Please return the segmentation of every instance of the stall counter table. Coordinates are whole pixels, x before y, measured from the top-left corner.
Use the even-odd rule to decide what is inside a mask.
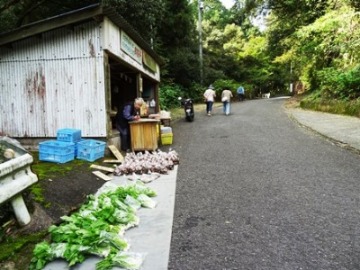
[[[129,122],[130,126],[131,142],[131,147],[132,151],[143,151],[147,150],[152,151],[156,150],[158,147],[158,132],[160,121],[155,119],[147,119],[141,118],[140,120],[134,121]]]

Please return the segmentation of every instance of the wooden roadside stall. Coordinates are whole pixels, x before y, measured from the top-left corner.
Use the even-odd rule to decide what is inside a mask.
[[[0,72],[1,76],[0,91],[1,100],[0,107],[0,133],[18,139],[26,148],[36,150],[40,141],[56,138],[57,130],[63,128],[81,129],[81,136],[86,139],[92,138],[103,141],[110,145],[120,146],[120,137],[115,125],[116,110],[122,105],[141,96],[147,104],[154,100],[156,105],[151,113],[157,113],[159,109],[158,104],[160,76],[160,67],[164,62],[153,50],[149,44],[113,8],[99,4],[95,4],[90,6],[26,25],[8,32],[0,34]],[[155,147],[153,142],[149,148]]]
[[[147,150],[152,151],[156,150],[158,147],[158,127],[160,123],[160,120],[152,119],[140,119],[138,120],[129,122],[130,126],[131,138],[131,147],[133,151],[143,151]]]

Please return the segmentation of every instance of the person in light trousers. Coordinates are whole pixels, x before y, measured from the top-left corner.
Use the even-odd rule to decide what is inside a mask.
[[[207,115],[210,116],[211,116],[213,104],[215,100],[216,94],[216,93],[213,86],[211,84],[208,89],[205,91],[203,95],[205,99],[206,103],[206,107]]]
[[[231,99],[233,96],[231,91],[227,89],[222,90],[221,99],[223,103],[223,112],[225,115],[229,115],[230,113],[230,105]]]

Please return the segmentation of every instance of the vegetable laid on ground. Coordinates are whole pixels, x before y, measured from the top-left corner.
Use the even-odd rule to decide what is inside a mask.
[[[128,252],[129,244],[123,237],[126,230],[139,224],[139,219],[135,212],[141,207],[145,207],[152,208],[156,206],[156,202],[150,197],[156,196],[156,192],[146,186],[140,180],[125,186],[119,186],[109,183],[105,184],[95,195],[88,196],[88,201],[78,211],[70,216],[64,216],[60,218],[64,221],[58,226],[53,225],[48,229],[51,236],[51,244],[45,241],[37,244],[33,252],[33,256],[29,270],[40,270],[44,268],[46,264],[57,258],[61,258],[67,261],[69,266],[83,262],[89,255],[96,255],[103,258],[96,266],[96,270],[101,270],[110,269],[114,266],[118,266],[128,269],[139,269],[144,259],[144,254]]]

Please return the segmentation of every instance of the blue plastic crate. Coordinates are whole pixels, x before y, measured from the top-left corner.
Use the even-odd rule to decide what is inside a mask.
[[[77,157],[78,149],[78,142],[76,142],[75,145],[75,157]],[[85,139],[81,139],[79,142],[83,141]]]
[[[57,139],[58,141],[73,142],[77,142],[81,140],[81,130],[79,129],[63,128],[65,129],[59,129],[57,132]]]
[[[66,154],[62,155],[60,154],[42,153],[40,151],[39,156],[39,160],[44,161],[52,162],[57,163],[65,163],[74,160],[74,154]]]
[[[75,156],[75,144],[70,142],[54,141],[56,140],[50,140],[48,141],[40,142],[39,145],[39,160],[60,163],[65,163],[69,161],[74,160]]]
[[[89,139],[85,140],[83,140],[77,143],[77,159],[87,160],[88,161],[92,162],[100,158],[104,157],[106,143],[101,141]]]

